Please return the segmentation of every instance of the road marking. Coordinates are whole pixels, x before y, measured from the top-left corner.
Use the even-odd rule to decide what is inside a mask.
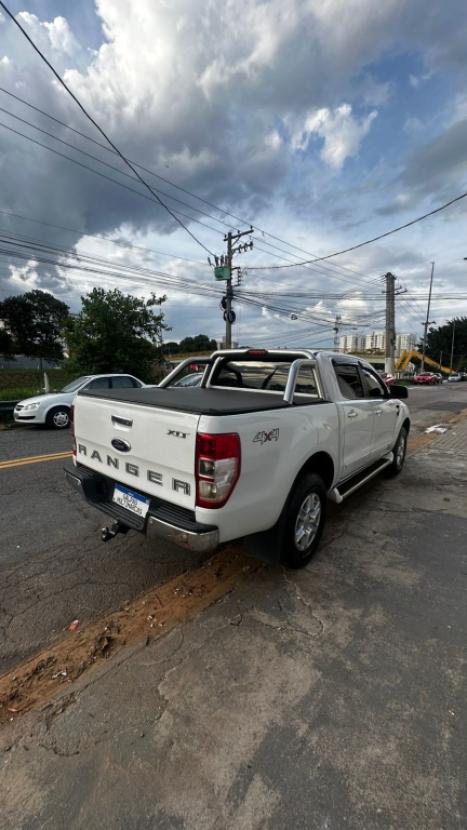
[[[0,469],[5,469],[32,464],[63,459],[70,457],[72,454],[71,450],[39,455],[8,460],[0,462]]]

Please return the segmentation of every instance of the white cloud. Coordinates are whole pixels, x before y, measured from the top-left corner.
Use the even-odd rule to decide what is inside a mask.
[[[409,82],[412,87],[416,89],[423,83],[431,79],[433,73],[430,69],[428,72],[417,75],[409,74]]]
[[[306,150],[315,134],[323,139],[324,143],[320,153],[322,159],[331,167],[337,171],[341,169],[346,159],[358,155],[362,140],[368,133],[374,120],[377,116],[377,112],[373,111],[359,121],[353,114],[351,105],[344,103],[333,111],[328,108],[322,108],[312,112],[307,116],[302,130],[292,136],[292,145],[295,149]]]
[[[397,209],[408,206],[394,196],[396,189],[411,192],[410,182],[394,185],[391,194],[381,189],[387,184],[388,166],[381,131],[371,131],[377,110],[400,92],[398,74],[384,76],[387,54],[419,55],[423,67],[458,66],[465,52],[465,28],[447,6],[434,14],[426,11],[426,0],[413,0],[409,5],[397,0],[347,0],[226,0],[195,3],[191,0],[138,0],[128,13],[128,0],[95,0],[106,41],[93,53],[77,42],[64,16],[43,22],[28,12],[22,12],[24,23],[98,121],[124,151],[167,178],[309,250],[325,254],[366,237],[382,219],[375,208],[392,197]],[[26,213],[52,223],[110,235],[117,229],[127,238],[204,261],[198,268],[174,259],[151,265],[178,275],[207,279],[205,257],[182,230],[177,230],[160,208],[5,133],[0,133],[0,167],[3,203],[17,213]],[[73,104],[10,25],[2,24],[0,83],[80,129],[90,130]],[[177,337],[189,333],[203,303],[216,335],[223,327],[218,305],[187,295],[183,303],[173,298],[167,312],[177,311]],[[200,215],[196,216],[218,231],[192,224],[191,228],[218,254],[223,250],[223,226]],[[258,234],[258,248],[241,264],[279,262],[280,251],[266,247]],[[373,142],[378,132],[378,165],[368,171],[362,141]],[[40,235],[50,242],[51,230],[10,221],[10,230]],[[242,317],[253,333],[261,311],[246,308]],[[347,183],[346,159],[359,157],[358,167],[348,167],[363,184]],[[55,243],[69,245],[78,238],[54,230]],[[304,148],[316,141],[322,163],[316,154],[294,152],[289,139],[295,148]],[[321,276],[308,270],[309,283],[316,288],[324,284]],[[363,252],[347,262],[366,268]],[[280,321],[273,315],[261,321],[275,330]],[[283,287],[300,288],[300,279],[289,277]],[[327,273],[324,285],[345,289]],[[250,288],[259,287],[258,271],[249,278]],[[264,291],[272,285],[271,274],[264,273]],[[298,330],[299,326],[281,319],[284,327]],[[139,263],[133,248],[124,255]],[[105,255],[119,259],[111,245]],[[39,266],[40,286],[44,287],[44,270]],[[414,75],[415,86],[428,78]],[[92,242],[85,238],[80,249],[86,250]],[[151,177],[151,184],[171,188]],[[394,267],[390,255],[383,268]],[[324,316],[336,311],[331,303]],[[432,169],[422,171],[427,182]],[[320,309],[312,305],[306,308],[319,314]],[[191,198],[172,190],[180,199]],[[443,157],[453,154],[441,147]],[[381,265],[371,264],[379,274]]]
[[[403,129],[407,134],[413,134],[418,132],[424,128],[424,124],[417,116],[412,116],[407,118],[404,124]]]
[[[38,274],[37,269],[38,263],[34,260],[28,260],[24,266],[9,265],[9,271],[10,275],[9,280],[12,286],[18,287],[22,290],[32,290],[38,287]]]
[[[60,16],[55,17],[51,22],[41,22],[36,15],[26,11],[21,11],[17,16],[20,22],[25,28],[38,45],[51,48],[55,51],[70,56],[80,48],[71,30],[67,21],[64,17]]]

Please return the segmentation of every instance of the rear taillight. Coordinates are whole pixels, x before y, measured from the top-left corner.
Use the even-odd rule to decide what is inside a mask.
[[[219,508],[226,504],[235,486],[240,474],[241,454],[240,436],[236,433],[216,434],[208,434],[200,433],[197,435],[195,468],[196,476],[196,503],[198,507],[213,508]]]

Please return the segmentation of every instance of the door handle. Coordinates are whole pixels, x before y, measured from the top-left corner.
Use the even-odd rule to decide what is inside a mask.
[[[347,416],[348,418],[352,418],[357,417],[358,414],[357,411],[356,411],[352,409],[347,412]]]
[[[375,411],[375,415],[380,416],[383,414],[383,410],[382,409],[378,409],[376,410]]]

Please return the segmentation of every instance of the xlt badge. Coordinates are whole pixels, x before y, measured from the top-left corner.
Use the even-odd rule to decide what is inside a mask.
[[[170,436],[186,439],[187,435],[187,433],[179,431],[173,429],[169,429],[167,433]]]

